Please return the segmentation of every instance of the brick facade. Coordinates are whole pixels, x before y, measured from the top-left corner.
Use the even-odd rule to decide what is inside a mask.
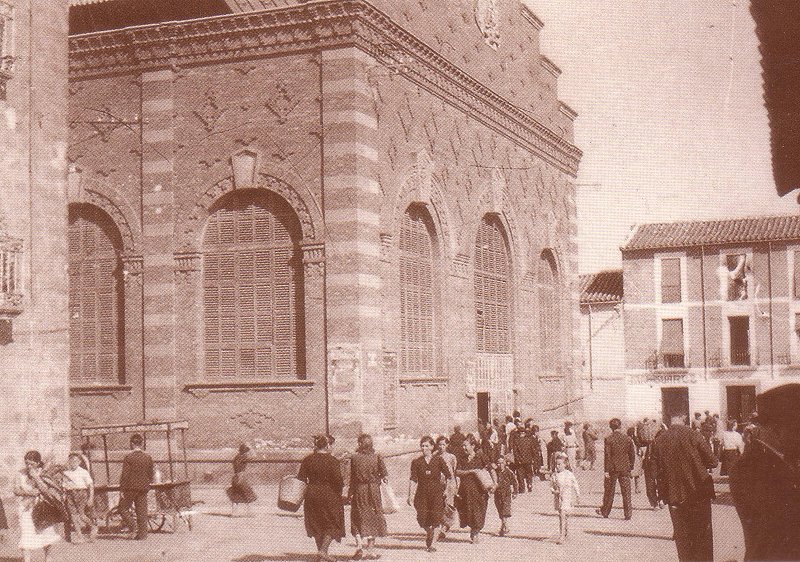
[[[12,290],[4,284],[0,289],[0,316],[4,327],[0,347],[0,391],[4,397],[0,418],[3,429],[0,439],[0,495],[10,493],[13,476],[23,465],[22,457],[27,449],[38,449],[46,457],[63,462],[69,447],[68,358],[66,230],[67,58],[67,0],[0,1],[0,17],[4,18],[0,44],[0,190],[0,249],[6,249],[10,239],[19,244],[17,284]],[[6,267],[3,279],[11,272]]]
[[[630,417],[668,414],[662,399],[663,388],[685,393],[689,400],[684,409],[693,413],[707,410],[740,420],[751,413],[750,395],[800,378],[800,341],[796,314],[800,312],[795,265],[800,241],[787,225],[785,234],[777,231],[761,234],[769,226],[795,221],[795,217],[772,217],[764,219],[740,219],[741,231],[747,228],[751,239],[727,243],[723,234],[716,241],[647,249],[623,247],[625,343],[627,386],[626,414]],[[664,357],[663,324],[664,320],[681,320],[683,330],[682,365],[669,364]],[[664,259],[680,259],[681,277],[681,297],[678,302],[662,302],[662,268]],[[712,232],[717,223],[680,223],[673,228],[684,231],[696,224]],[[737,259],[728,256],[743,256],[737,274]],[[737,334],[736,321],[745,325]],[[741,391],[748,395],[744,400],[738,397]],[[666,234],[662,243],[670,244]]]
[[[336,434],[396,432],[410,434],[443,429],[455,422],[469,426],[477,416],[477,395],[488,391],[499,415],[512,406],[534,415],[561,415],[578,392],[572,370],[579,360],[576,216],[573,180],[580,156],[572,137],[573,112],[556,97],[557,68],[537,50],[541,23],[516,0],[471,3],[334,0],[253,13],[72,37],[70,45],[70,158],[74,165],[71,205],[94,204],[114,220],[122,241],[119,251],[125,268],[124,376],[112,384],[72,387],[73,426],[134,419],[188,418],[194,446],[221,446],[259,437],[287,438],[329,429]],[[297,249],[302,257],[300,284],[304,369],[293,377],[209,378],[205,367],[203,311],[204,232],[209,216],[237,194],[277,194],[298,219]],[[411,204],[430,219],[433,253],[435,374],[411,378],[401,372],[399,237],[404,214]],[[479,226],[484,219],[499,223],[509,255],[510,354],[476,352],[475,249]],[[553,256],[561,353],[556,365],[543,364],[537,296],[542,288],[537,270],[543,253]]]

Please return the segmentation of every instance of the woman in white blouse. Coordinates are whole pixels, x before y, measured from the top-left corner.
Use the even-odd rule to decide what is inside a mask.
[[[727,476],[738,460],[744,449],[744,442],[741,434],[735,431],[736,424],[736,420],[728,420],[726,425],[727,429],[722,435],[722,442],[721,465],[720,476]]]

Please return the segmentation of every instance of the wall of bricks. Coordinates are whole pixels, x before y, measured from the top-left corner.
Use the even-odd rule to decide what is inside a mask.
[[[124,255],[131,268],[126,296],[126,311],[126,379],[105,394],[73,392],[73,426],[125,416],[150,419],[189,418],[191,444],[215,447],[257,438],[284,439],[329,429],[339,436],[361,432],[417,434],[461,423],[468,427],[476,418],[473,265],[477,227],[486,214],[501,218],[512,261],[513,373],[507,390],[526,415],[554,417],[581,407],[571,401],[581,390],[573,373],[579,360],[576,281],[577,265],[575,197],[571,174],[446,97],[426,89],[398,61],[346,45],[312,52],[288,52],[268,57],[231,56],[225,61],[71,79],[70,107],[74,122],[70,151],[83,190],[74,202],[110,201],[104,208],[131,236]],[[260,381],[236,387],[209,384],[203,372],[202,280],[202,235],[209,209],[222,195],[241,188],[271,189],[286,199],[298,214],[303,230],[307,371],[302,381]],[[442,50],[452,62],[469,70],[486,69],[480,77],[510,99],[527,100],[540,122],[571,144],[573,114],[558,103],[555,90],[556,69],[538,56],[538,28],[513,2],[503,3],[503,39],[496,51],[486,44],[466,3],[450,26],[441,24],[447,6],[433,2],[379,3],[394,20]],[[398,371],[399,306],[397,248],[400,219],[410,203],[425,205],[436,227],[437,311],[437,374],[429,380],[405,380]],[[552,250],[558,262],[562,363],[556,371],[542,361],[536,268],[543,250]],[[232,163],[241,153],[253,158],[253,182],[241,185]],[[127,123],[100,135],[92,114],[109,112]],[[427,20],[438,22],[434,34],[422,31]]]
[[[10,494],[12,480],[22,465],[25,451],[36,448],[46,457],[64,462],[69,445],[69,412],[67,379],[68,353],[66,247],[66,176],[67,0],[28,0],[14,3],[12,56],[16,57],[13,73],[8,80],[5,99],[0,101],[0,221],[0,234],[23,240],[19,292],[22,296],[19,315],[11,314],[14,340],[0,345],[0,392],[4,397],[0,417],[3,430],[0,436],[0,495]]]

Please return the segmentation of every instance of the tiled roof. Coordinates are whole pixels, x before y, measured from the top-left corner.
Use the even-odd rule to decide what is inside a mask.
[[[654,249],[680,248],[704,245],[716,245],[775,241],[800,240],[800,214],[793,215],[728,219],[721,220],[642,224],[635,227],[627,242],[620,248],[624,251]]]
[[[609,270],[580,276],[580,304],[586,304],[618,303],[623,301],[623,273],[621,269],[619,270]]]

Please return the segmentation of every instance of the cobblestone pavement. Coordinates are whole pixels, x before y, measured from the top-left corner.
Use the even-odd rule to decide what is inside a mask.
[[[662,561],[677,560],[668,510],[651,511],[644,492],[635,495],[633,521],[623,521],[619,493],[610,518],[605,520],[594,513],[602,498],[602,471],[579,471],[577,475],[583,492],[581,503],[570,520],[570,534],[565,545],[555,544],[558,527],[547,482],[537,482],[532,494],[521,495],[514,503],[510,537],[498,537],[499,520],[491,500],[485,529],[478,544],[470,545],[467,533],[455,530],[434,554],[424,551],[424,536],[416,524],[413,508],[404,505],[401,512],[387,517],[390,535],[378,541],[383,560],[412,561],[480,560],[485,561],[541,560],[576,560],[596,562],[606,560]],[[61,543],[55,547],[55,560],[75,562],[227,562],[315,561],[313,540],[305,536],[302,515],[282,512],[275,507],[276,486],[259,487],[259,500],[254,506],[251,518],[229,518],[230,508],[222,488],[196,486],[192,496],[204,501],[192,519],[193,530],[182,527],[175,533],[152,533],[146,541],[134,541],[102,536],[95,544],[75,545]],[[716,560],[741,560],[743,552],[741,529],[735,510],[730,504],[726,484],[718,484],[719,499],[713,508]],[[12,532],[0,550],[0,562],[21,561],[16,548],[17,536]],[[330,553],[340,560],[350,559],[354,551],[353,537],[346,537],[340,544],[334,543]],[[392,482],[395,489],[402,498],[407,490],[403,475],[397,474]],[[15,518],[13,510],[9,510],[9,519]],[[44,559],[40,552],[35,560]]]

